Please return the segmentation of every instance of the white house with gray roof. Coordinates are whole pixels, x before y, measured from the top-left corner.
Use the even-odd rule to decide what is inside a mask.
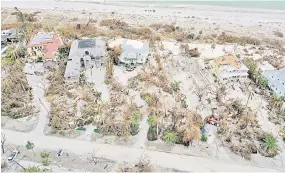
[[[78,40],[74,41],[72,45],[69,53],[68,60],[65,72],[65,78],[78,80],[80,76],[81,70],[82,69],[87,68],[100,67],[103,65],[104,61],[105,49],[106,45],[104,41],[98,38],[94,38],[96,39],[92,39]]]
[[[122,45],[122,52],[119,58],[120,63],[126,64],[130,64],[134,65],[139,64],[144,64],[148,58],[149,54],[149,45],[148,43],[144,43],[136,40],[124,40],[123,44]]]
[[[268,86],[272,89],[277,96],[285,96],[285,68],[281,68],[283,69],[275,70],[268,70],[263,72],[264,77],[266,78],[268,82]]]

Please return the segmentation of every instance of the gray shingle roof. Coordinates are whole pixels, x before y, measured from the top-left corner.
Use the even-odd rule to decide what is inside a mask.
[[[1,42],[6,41],[9,36],[10,35],[3,34],[5,35],[1,34]]]
[[[51,34],[47,33],[39,33],[31,40],[30,44],[33,44],[31,45],[36,44],[41,44],[39,43],[43,42],[47,41],[52,40],[53,36]]]
[[[93,56],[95,57],[99,57],[103,60],[104,59],[105,51],[105,42],[102,40],[98,38],[95,39],[79,40],[74,41],[72,45],[69,53],[68,60],[65,73],[65,78],[69,78],[70,77],[75,78],[79,78],[80,74],[80,70],[81,66],[80,60],[88,51],[88,54]]]

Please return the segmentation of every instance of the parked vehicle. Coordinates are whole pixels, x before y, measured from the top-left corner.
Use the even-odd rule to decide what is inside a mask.
[[[20,152],[17,150],[15,150],[15,152],[14,150],[8,158],[8,161],[13,161],[17,156]]]
[[[56,154],[57,157],[61,156],[63,153],[62,149],[59,149],[59,150]]]
[[[219,119],[213,116],[209,116],[211,117],[206,118],[206,123],[217,126],[219,126]]]

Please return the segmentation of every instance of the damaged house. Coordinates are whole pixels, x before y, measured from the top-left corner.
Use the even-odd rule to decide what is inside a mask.
[[[138,65],[139,64],[143,64],[148,60],[149,56],[149,45],[148,43],[144,43],[136,40],[124,40],[121,49],[122,47],[122,52],[120,56],[119,57],[119,62],[127,66],[132,66],[134,67]]]
[[[62,42],[61,38],[57,35],[50,33],[38,33],[38,34],[34,36],[31,40],[28,45],[28,52],[31,58],[35,60],[50,61],[56,61],[56,57],[58,50],[63,43]]]
[[[218,58],[212,63],[213,71],[214,75],[221,81],[227,83],[225,82],[236,81],[241,82],[248,77],[248,69],[236,56],[232,55],[226,55]]]
[[[92,39],[78,40],[74,41],[70,49],[69,55],[64,77],[68,79],[72,79],[76,81],[79,81],[80,76],[83,69],[90,68],[98,68],[102,66],[103,66],[104,62],[105,49],[106,45],[104,41],[98,38],[94,38],[96,39]]]

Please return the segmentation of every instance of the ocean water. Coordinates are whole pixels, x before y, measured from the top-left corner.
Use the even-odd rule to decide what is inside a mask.
[[[228,7],[247,8],[267,9],[278,10],[285,10],[285,1],[256,1],[258,0],[252,1],[206,1],[202,0],[198,1],[190,0],[125,0],[125,2],[130,2],[147,4],[151,4],[178,5],[196,5],[215,6]],[[112,1],[112,0],[108,0],[110,1]],[[114,0],[117,1],[119,0]]]
[[[136,3],[141,5],[145,4],[146,5],[155,5],[172,6],[187,7],[187,5],[192,5],[215,6],[227,7],[246,8],[265,9],[276,10],[280,10],[285,11],[285,1],[264,1],[254,0],[248,1],[244,0],[220,1],[215,1],[195,0],[1,0],[1,3],[2,7],[12,7],[17,6],[21,8],[23,6],[27,6],[30,8],[52,8],[60,4],[64,1],[67,5],[69,2],[75,1],[84,3],[85,2],[102,3],[115,4],[119,2],[125,2],[128,4],[136,4]]]

